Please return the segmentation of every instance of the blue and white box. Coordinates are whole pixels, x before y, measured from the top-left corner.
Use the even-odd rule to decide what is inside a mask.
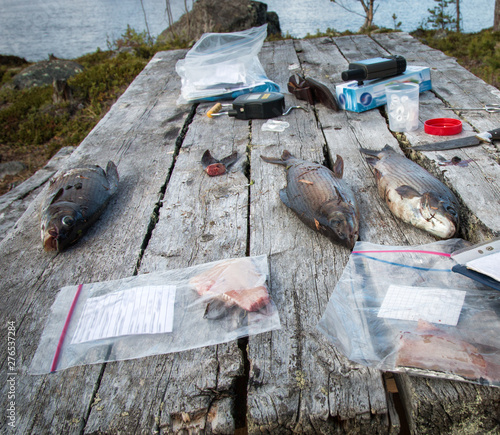
[[[432,89],[430,70],[428,67],[418,66],[408,66],[405,72],[400,75],[381,79],[367,80],[360,86],[357,81],[350,81],[336,86],[336,93],[339,104],[342,109],[355,112],[363,112],[386,104],[385,86],[392,84],[407,82],[419,83],[420,93]]]

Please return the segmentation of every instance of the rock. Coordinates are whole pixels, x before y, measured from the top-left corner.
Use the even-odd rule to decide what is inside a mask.
[[[24,69],[13,77],[14,88],[23,89],[37,86],[52,85],[55,80],[65,80],[83,71],[83,66],[74,61],[57,59],[52,57],[50,60],[38,62]]]
[[[7,175],[15,175],[23,171],[26,167],[22,162],[16,161],[8,161],[10,162],[0,163],[0,179],[2,179]]]
[[[26,59],[11,55],[0,55],[0,66],[15,67],[23,66],[29,62]]]
[[[198,40],[202,34],[211,32],[220,33],[234,32],[248,29],[252,27],[260,26],[268,23],[268,35],[274,34],[281,35],[281,31],[278,17],[276,13],[272,12],[267,12],[267,5],[258,1],[244,0],[197,0],[193,5],[192,10],[184,15],[175,23],[161,33],[158,37],[158,41],[163,42],[167,42],[174,39],[179,39],[182,41],[189,41]]]

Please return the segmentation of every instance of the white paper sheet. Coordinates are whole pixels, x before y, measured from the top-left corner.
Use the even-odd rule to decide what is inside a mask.
[[[75,344],[118,336],[140,334],[155,334],[172,332],[175,297],[176,287],[169,285],[163,286],[150,286],[138,287],[118,292],[111,293],[101,297],[89,298],[85,304],[83,311],[72,339],[72,344]]]
[[[454,326],[457,325],[460,314],[465,298],[466,292],[461,290],[424,287],[401,286],[391,285],[388,290],[379,310],[378,317],[417,321],[422,319],[432,323],[450,325]]]
[[[490,277],[500,282],[500,252],[499,252],[488,255],[472,260],[466,263],[466,267],[475,271],[481,273]]]

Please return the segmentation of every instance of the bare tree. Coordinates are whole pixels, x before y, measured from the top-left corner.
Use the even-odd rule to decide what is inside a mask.
[[[495,0],[494,17],[494,21],[493,30],[496,31],[500,31],[500,0]]]
[[[349,12],[353,13],[360,16],[364,17],[365,21],[360,29],[361,31],[369,29],[373,27],[373,23],[374,15],[379,6],[375,7],[376,0],[330,0],[334,3],[338,5]],[[364,15],[363,15],[347,6],[346,3],[352,2],[356,1],[360,3],[364,11]]]

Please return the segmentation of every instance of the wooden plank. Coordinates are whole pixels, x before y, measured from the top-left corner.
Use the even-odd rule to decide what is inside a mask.
[[[412,433],[471,433],[486,432],[495,428],[499,417],[498,401],[500,393],[497,389],[433,378],[423,378],[397,374],[395,376]],[[474,239],[483,239],[488,233],[479,225],[472,226],[476,214],[482,217],[483,221],[492,222],[485,219],[484,206],[474,200],[484,201],[492,214],[496,213],[495,200],[488,199],[488,192],[498,188],[498,175],[487,176],[483,173],[489,170],[497,171],[498,167],[488,162],[488,158],[479,148],[436,153],[423,153],[427,158],[427,162],[419,160],[426,168],[442,179],[458,193],[469,208],[467,220],[469,227],[461,229],[463,237]],[[469,76],[453,60],[453,68],[449,68],[449,74],[434,74],[438,65],[452,61],[441,53],[430,49],[404,34],[402,38],[383,37],[376,35],[377,42],[395,54],[404,53],[417,64],[428,65],[433,68],[433,88],[442,89],[455,89],[455,93],[449,93],[466,105],[477,103],[466,97],[456,97],[463,94],[458,85],[454,88],[449,82],[453,70],[459,71],[458,75]],[[430,93],[421,94],[420,119],[451,116],[443,111],[443,102]],[[470,158],[474,158],[477,163],[470,168],[450,167],[436,168],[437,154],[450,158],[456,154]],[[427,141],[429,136],[420,131],[404,134],[411,144]],[[465,89],[477,88],[479,93],[486,86],[475,77]],[[481,192],[481,195],[474,195],[470,192]],[[462,88],[466,82],[460,81]],[[486,178],[489,185],[485,185]]]
[[[210,105],[200,105],[183,142],[158,213],[158,217],[139,269],[141,273],[181,268],[230,257],[245,257],[247,249],[248,180],[244,174],[249,133],[248,122],[226,117],[210,119],[203,115]],[[236,341],[224,344],[138,360],[108,364],[99,386],[100,405],[106,412],[92,410],[85,430],[89,433],[101,431],[126,432],[135,427],[143,431],[178,432],[231,433],[240,424],[237,420],[238,408],[236,389],[237,383],[244,374],[244,359]],[[219,177],[210,177],[204,172],[200,162],[202,154],[208,148],[216,158],[222,158],[237,150],[239,159],[229,172]],[[118,382],[123,388],[115,388]]]
[[[38,210],[41,200],[41,194],[33,201],[16,226],[0,244],[0,273],[2,277],[0,291],[4,305],[1,316],[2,322],[15,321],[18,371],[16,397],[17,427],[18,433],[80,432],[85,425],[104,366],[79,367],[44,376],[31,376],[28,370],[53,301],[59,288],[65,285],[126,277],[134,273],[143,241],[147,234],[150,220],[171,166],[176,139],[188,112],[175,106],[175,97],[181,83],[172,72],[176,60],[185,54],[185,50],[158,54],[133,83],[68,160],[66,167],[95,163],[105,166],[109,159],[116,162],[121,179],[118,191],[99,220],[75,246],[60,254],[44,253],[40,239]],[[3,409],[7,408],[7,384],[3,384],[1,402]],[[7,329],[2,327],[0,335],[6,343]],[[2,359],[2,369],[6,372],[7,359]],[[140,99],[134,100],[135,93],[142,95]]]
[[[487,238],[500,235],[500,217],[497,210],[500,205],[500,164],[500,154],[497,148],[491,145],[483,145],[476,147],[435,152],[412,153],[411,157],[451,187],[462,202],[463,237],[475,242]],[[479,107],[486,103],[500,103],[500,91],[476,77],[462,67],[453,59],[436,50],[430,49],[406,34],[396,39],[388,34],[373,37],[382,45],[394,53],[406,47],[405,52],[414,64],[429,66],[432,70],[433,90],[422,95],[422,102],[420,106],[420,122],[437,117],[457,117],[453,112],[444,110],[444,106],[463,107]],[[464,133],[455,137],[471,135],[471,130],[482,131],[500,127],[500,114],[496,113],[489,114],[478,112],[463,112]],[[452,137],[434,137],[425,133],[422,125],[418,131],[405,134],[406,140],[412,145],[446,140]],[[449,162],[454,155],[464,160],[472,160],[467,168],[456,166],[440,166],[441,159]],[[471,195],[471,192],[481,192],[481,195]]]
[[[292,125],[282,133],[261,132],[262,121],[253,120],[252,125],[251,179],[255,181],[251,191],[250,249],[252,254],[268,253],[271,259],[271,283],[281,317],[282,330],[249,338],[248,350],[250,373],[247,422],[249,432],[283,433],[291,431],[301,433],[364,430],[386,432],[389,426],[386,397],[379,372],[348,362],[315,328],[325,308],[328,298],[348,259],[349,251],[333,244],[327,239],[308,228],[280,202],[278,192],[286,183],[283,168],[265,163],[260,159],[260,155],[279,156],[285,147],[293,154],[306,159],[324,162],[323,149],[324,139],[313,114],[296,111],[285,120]],[[268,76],[284,88],[289,74],[286,66],[298,63],[291,40],[264,46],[261,57]],[[292,96],[287,96],[288,104],[299,104]]]
[[[26,210],[31,202],[40,192],[45,184],[64,164],[67,158],[73,151],[75,147],[64,147],[56,153],[44,167],[39,170],[28,179],[4,195],[0,196],[0,241],[2,240]]]

